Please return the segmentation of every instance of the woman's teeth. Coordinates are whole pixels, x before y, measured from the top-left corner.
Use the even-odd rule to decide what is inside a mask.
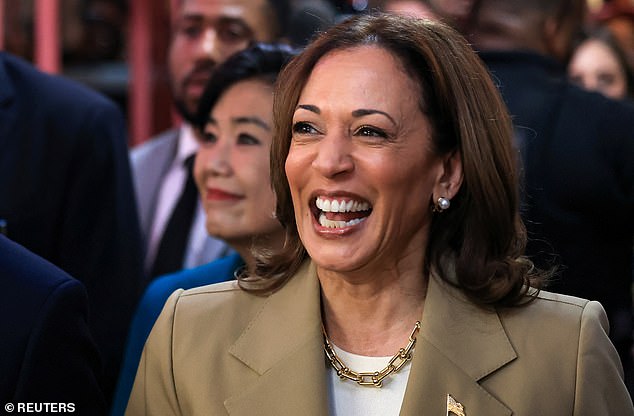
[[[358,218],[348,221],[343,221],[331,220],[327,219],[325,214],[321,213],[319,217],[319,222],[321,226],[328,228],[338,228],[349,227],[357,224],[365,220],[368,217]]]
[[[369,203],[350,200],[349,201],[341,200],[331,200],[327,199],[317,198],[316,203],[317,208],[324,212],[352,212],[365,211],[370,209]]]
[[[366,219],[368,214],[362,215],[358,217],[347,220],[343,219],[334,219],[332,214],[329,219],[325,213],[330,213],[334,214],[339,213],[345,213],[369,211],[371,207],[369,203],[364,201],[359,201],[340,199],[329,199],[318,197],[316,200],[316,207],[321,211],[318,216],[319,223],[322,227],[331,228],[340,228],[349,227],[358,224]]]

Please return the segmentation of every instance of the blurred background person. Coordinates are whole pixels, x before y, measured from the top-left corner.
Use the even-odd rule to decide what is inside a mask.
[[[303,48],[309,43],[316,34],[324,31],[331,26],[340,18],[336,7],[329,0],[295,0],[293,3],[293,11],[291,17],[289,18],[287,38],[289,44],[296,48]]]
[[[634,233],[634,106],[580,89],[568,80],[565,67],[584,24],[585,4],[583,0],[476,0],[465,33],[491,71],[513,118],[516,135],[516,144],[521,154],[523,174],[522,191],[523,202],[522,213],[529,237],[527,254],[541,269],[558,265],[557,274],[550,282],[548,290],[600,301],[605,308],[610,322],[610,336],[619,351],[628,379],[631,372],[632,325],[632,244]]]
[[[0,52],[0,199],[0,217],[5,223],[8,237],[80,280],[86,287],[89,305],[89,325],[104,362],[104,395],[109,402],[115,385],[129,323],[139,295],[142,272],[142,253],[139,228],[130,172],[124,118],[114,103],[90,89],[70,80],[38,71],[28,63],[5,52]]]
[[[460,29],[464,25],[475,0],[376,0],[371,3],[374,8],[383,12],[414,16],[420,18],[426,18],[443,22],[455,28]]]
[[[60,2],[63,8],[62,51],[63,74],[105,94],[119,105],[126,117],[129,113],[128,98],[130,91],[128,43],[132,40],[128,30],[130,9],[129,0],[64,0]],[[72,8],[73,3],[77,4]]]
[[[10,403],[17,407],[19,403],[73,404],[74,410],[56,408],[41,412],[48,414],[69,412],[84,415],[105,415],[106,406],[101,386],[102,367],[101,358],[91,336],[88,324],[89,303],[84,286],[57,267],[0,234],[0,281],[2,288],[0,295],[0,332],[3,338],[0,347],[0,400],[3,406]],[[5,406],[6,415],[10,413]]]
[[[464,24],[472,7],[475,0],[427,0],[429,4],[436,14],[438,16],[446,23],[456,28],[460,29]]]
[[[429,0],[387,0],[379,2],[378,6],[383,12],[408,15],[420,18],[438,19],[440,18],[431,5]]]
[[[568,75],[573,82],[585,89],[599,92],[607,97],[615,99],[634,99],[634,74],[628,63],[624,52],[610,31],[605,29],[589,33],[576,47],[568,64]]]
[[[204,212],[197,200],[197,194],[191,171],[195,152],[198,146],[191,124],[197,108],[200,96],[213,68],[236,52],[245,48],[253,41],[272,41],[284,35],[290,6],[286,0],[180,0],[173,22],[173,30],[168,61],[172,94],[177,108],[184,121],[178,128],[163,133],[132,150],[131,155],[136,195],[146,250],[145,271],[149,279],[185,268],[194,267],[224,256],[230,252],[225,242],[207,236],[204,225]]]
[[[634,68],[634,2],[631,0],[611,0],[604,1],[602,5],[591,17],[592,22],[610,30],[626,54],[630,68]]]
[[[67,48],[65,63],[82,65],[94,63],[104,63],[124,58],[125,49],[125,41],[127,17],[129,12],[128,0],[81,0],[77,28],[78,33],[73,43]]]
[[[206,229],[209,234],[225,241],[235,250],[234,254],[199,267],[160,277],[150,283],[139,305],[129,332],[124,363],[118,385],[112,415],[121,415],[125,410],[145,341],[167,298],[178,288],[187,289],[208,284],[230,280],[244,267],[254,271],[255,263],[254,250],[278,250],[284,243],[283,229],[275,217],[275,197],[270,185],[269,156],[273,130],[272,114],[273,86],[280,70],[293,54],[289,47],[279,44],[258,44],[233,56],[216,68],[201,97],[198,115],[193,124],[200,144],[196,157],[195,174],[198,189],[206,214]]]

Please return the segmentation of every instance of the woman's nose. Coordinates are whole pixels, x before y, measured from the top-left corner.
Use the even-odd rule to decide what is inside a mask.
[[[229,176],[233,172],[230,155],[231,150],[229,145],[218,142],[211,146],[203,146],[199,151],[199,159],[200,157],[205,170],[210,174],[214,176]]]
[[[329,178],[334,177],[340,174],[350,172],[354,169],[354,164],[351,152],[353,146],[350,140],[346,135],[338,133],[328,134],[321,139],[317,146],[317,153],[312,163],[313,168],[319,172],[324,176]]]

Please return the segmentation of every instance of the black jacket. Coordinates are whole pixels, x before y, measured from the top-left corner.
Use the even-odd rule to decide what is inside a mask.
[[[522,159],[523,177],[522,192],[523,202],[522,213],[529,235],[528,254],[542,267],[559,264],[558,272],[549,285],[548,290],[600,301],[610,317],[611,335],[625,364],[629,361],[632,329],[632,253],[634,230],[634,105],[608,99],[598,94],[582,90],[567,81],[563,68],[547,58],[528,52],[482,52],[481,56],[491,71],[512,115]]]
[[[89,89],[69,80],[44,74],[18,58],[0,52],[0,219],[6,220],[8,237],[48,260],[82,282],[87,290],[90,310],[89,325],[105,364],[106,378],[106,398],[110,395],[116,379],[129,322],[140,292],[139,284],[142,272],[142,257],[139,228],[130,173],[124,120],[120,111],[111,101]]]
[[[50,414],[60,411],[62,402],[67,412],[71,405],[75,415],[105,415],[105,402],[100,386],[101,367],[100,358],[87,326],[87,301],[86,292],[82,284],[51,264],[8,239],[0,234],[0,280],[2,287],[0,294],[0,332],[2,336],[0,348],[0,400],[3,406],[15,405],[13,412],[19,412],[19,403],[51,403],[60,404],[57,409],[51,408],[39,413]]]

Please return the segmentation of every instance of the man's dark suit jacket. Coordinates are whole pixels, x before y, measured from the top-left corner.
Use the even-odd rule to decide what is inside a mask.
[[[100,415],[105,413],[105,404],[98,380],[101,374],[100,359],[87,326],[87,297],[83,285],[58,268],[0,234],[0,333],[2,337],[0,349],[0,402],[3,407],[9,402],[17,407],[19,403],[73,403],[77,415]]]
[[[124,120],[119,110],[110,100],[72,81],[39,72],[29,64],[6,53],[0,53],[0,219],[7,221],[7,236],[31,251],[48,260],[82,282],[87,290],[90,309],[89,321],[91,330],[104,361],[106,376],[105,390],[107,399],[116,381],[128,326],[140,292],[139,283],[142,272],[142,255],[139,228],[130,173]]]
[[[523,215],[529,234],[528,252],[539,265],[546,266],[552,259],[560,264],[559,272],[549,286],[548,290],[600,301],[606,309],[610,320],[612,341],[616,344],[626,367],[630,356],[632,325],[632,245],[634,233],[634,105],[610,100],[598,94],[584,91],[567,82],[562,68],[545,57],[530,53],[504,52],[482,52],[481,56],[491,71],[512,115],[522,156],[524,173],[523,194]]]

